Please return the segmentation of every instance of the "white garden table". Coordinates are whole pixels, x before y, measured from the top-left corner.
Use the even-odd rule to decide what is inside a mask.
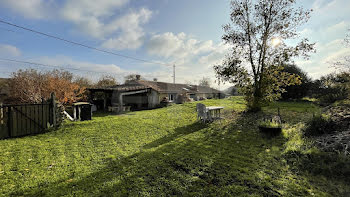
[[[213,120],[216,119],[220,119],[221,117],[221,109],[225,108],[224,107],[218,106],[208,106],[210,107],[206,107],[207,112],[208,110],[209,119]]]

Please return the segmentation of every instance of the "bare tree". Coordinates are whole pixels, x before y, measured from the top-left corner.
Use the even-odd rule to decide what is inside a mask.
[[[44,99],[50,98],[50,93],[55,92],[58,100],[63,103],[70,103],[75,102],[83,98],[83,93],[85,89],[76,84],[72,81],[73,77],[73,74],[69,72],[60,70],[56,70],[45,72],[40,72],[36,70],[32,69],[26,70],[19,70],[16,72],[14,72],[8,82],[9,86],[10,99],[16,103],[40,103]]]
[[[45,85],[44,77],[43,74],[33,69],[30,69],[26,70],[19,70],[16,72],[12,73],[11,77],[8,82],[9,86],[9,95],[11,99],[12,100],[21,103],[36,103],[41,102],[43,97],[44,97],[43,89]]]
[[[299,43],[294,46],[288,46],[285,40],[298,38],[297,28],[302,24],[307,22],[310,16],[310,11],[306,11],[301,8],[294,8],[296,0],[261,0],[257,1],[247,0],[231,0],[231,23],[224,26],[223,28],[226,33],[222,37],[224,41],[232,46],[231,52],[221,65],[214,66],[217,76],[220,81],[228,81],[241,86],[246,96],[250,110],[261,110],[261,103],[278,98],[283,90],[280,86],[285,86],[289,84],[293,85],[300,82],[297,78],[282,72],[281,63],[285,63],[292,62],[292,58],[300,56],[308,59],[309,53],[314,51],[314,44],[310,44],[307,38],[302,39]]]
[[[336,68],[341,69],[345,69],[349,71],[350,71],[350,54],[342,57],[338,60],[334,62],[332,62]],[[344,38],[344,43],[345,47],[350,48],[350,29],[348,29],[349,33],[347,34],[345,40]]]
[[[204,77],[199,81],[199,85],[202,86],[210,87],[211,83],[211,81],[209,77]]]

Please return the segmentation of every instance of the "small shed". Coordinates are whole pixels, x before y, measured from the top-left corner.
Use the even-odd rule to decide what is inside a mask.
[[[74,120],[81,120],[79,121],[91,120],[92,118],[92,104],[91,104],[87,102],[78,102],[73,104],[73,116]]]

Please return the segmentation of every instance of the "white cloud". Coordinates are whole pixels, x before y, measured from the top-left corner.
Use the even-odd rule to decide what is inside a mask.
[[[349,27],[349,24],[347,22],[343,21],[342,21],[338,23],[328,27],[328,29],[327,27],[324,33],[329,36],[330,35],[338,35],[340,34],[345,35],[345,34]]]
[[[108,34],[112,33],[115,29],[112,27],[105,24],[104,20],[106,20],[113,16],[118,10],[128,2],[128,0],[101,0],[97,2],[89,0],[67,0],[61,9],[60,13],[63,19],[70,22],[74,24],[78,27],[79,31],[89,35],[97,38],[101,38]]]
[[[183,39],[182,41],[181,36],[183,34],[175,35],[172,33],[168,32],[161,35],[156,35],[152,36],[147,44],[147,50],[149,54],[159,56],[165,57],[167,58],[174,54],[176,51],[180,49],[183,43]]]
[[[142,26],[148,22],[152,15],[152,11],[145,8],[135,10],[125,9],[130,0],[101,0],[97,1],[93,0],[67,0],[58,3],[53,0],[0,0],[2,6],[8,8],[14,12],[27,18],[36,19],[48,19],[46,18],[63,20],[69,23],[73,24],[73,30],[78,33],[90,36],[101,41],[102,41],[102,47],[119,50],[126,49],[136,49],[142,46],[145,33]]]
[[[145,34],[142,25],[148,22],[152,15],[152,11],[142,8],[136,11],[131,11],[121,16],[121,8],[127,4],[130,0],[104,0],[97,3],[95,1],[77,0],[67,0],[61,12],[62,15],[65,20],[71,22],[77,26],[79,32],[81,32],[92,37],[104,40],[101,46],[105,48],[121,50],[124,49],[138,49],[143,43],[143,37]],[[115,16],[117,12],[119,16]]]
[[[336,0],[331,1],[327,0],[317,0],[313,3],[312,8],[315,11],[326,10],[335,5],[336,1]]]
[[[312,42],[316,42],[316,54],[311,54],[310,60],[297,60],[297,64],[311,76],[316,79],[323,75],[336,71],[331,62],[339,61],[343,55],[350,54],[350,50],[345,48],[343,40],[346,36],[347,30],[350,26],[348,10],[350,6],[350,0],[315,0],[311,8],[314,10],[311,15],[310,21],[307,24],[307,28],[301,31],[303,37],[308,37]]]
[[[101,46],[105,48],[118,50],[127,49],[136,49],[142,46],[145,33],[142,25],[146,24],[150,19],[153,13],[149,9],[143,8],[129,11],[123,14],[121,8],[127,4],[130,0],[103,0],[96,3],[95,1],[77,0],[67,0],[61,11],[62,16],[65,20],[74,24],[79,32],[93,37],[99,39],[104,40]]]
[[[2,5],[3,6],[9,9],[13,12],[18,13],[23,16],[26,17],[34,19],[45,19],[43,18],[51,17],[54,12],[55,3],[51,0],[2,0],[0,1]]]
[[[152,11],[147,9],[143,8],[137,12],[133,11],[117,19],[111,23],[106,26],[107,30],[112,30],[116,31],[116,30],[121,32],[117,37],[109,39],[102,43],[102,47],[112,49],[118,49],[116,50],[125,49],[136,49],[140,47],[143,43],[143,38],[145,34],[144,29],[140,26],[148,22],[152,15]]]
[[[119,74],[125,72],[125,71],[118,66],[114,64],[101,64],[88,62],[82,61],[77,61],[65,56],[57,56],[55,57],[43,57],[37,58],[37,60],[44,64],[60,66],[61,67],[67,67],[68,71],[69,69],[73,69],[88,70],[94,72],[104,72],[114,74]]]
[[[146,46],[147,52],[151,55],[168,58],[171,57],[177,59],[175,60],[186,58],[190,56],[194,56],[203,53],[209,52],[215,49],[215,47],[212,40],[206,41],[199,41],[188,36],[183,32],[176,35],[170,32],[165,32],[167,33],[161,34],[153,35],[148,42]]]
[[[212,65],[221,63],[225,57],[230,47],[231,46],[222,43],[218,45],[215,50],[214,50],[209,54],[205,56],[203,56],[199,59],[199,63],[204,64]]]
[[[310,60],[304,60],[298,59],[295,63],[299,66],[304,70],[309,73],[309,75],[315,79],[332,72],[335,72],[336,70],[334,66],[334,63],[338,61],[342,61],[344,56],[349,56],[350,54],[350,48],[346,48],[344,45],[344,40],[342,39],[336,39],[330,41],[326,43],[317,43],[316,46],[317,53],[316,54],[312,54]]]
[[[115,10],[122,7],[127,4],[130,0],[101,0],[97,1],[87,0],[66,0],[66,1],[63,7],[63,13],[68,19],[73,20],[78,20],[76,21],[83,20],[80,18],[85,17],[89,18],[94,17],[98,18],[100,17],[109,16],[113,15]]]
[[[6,57],[10,56],[12,57],[16,57],[21,55],[21,51],[17,48],[15,46],[4,44],[0,44],[0,53],[2,57]]]
[[[335,51],[334,51],[327,56],[327,57],[322,60],[322,63],[326,64],[328,64],[326,63],[331,64],[335,62],[342,62],[344,57],[349,56],[350,56],[350,48],[342,48],[342,49]]]
[[[350,6],[350,1],[348,0],[317,0],[313,3],[312,8],[314,12],[312,14],[311,21],[313,21],[317,22],[322,21],[322,25],[326,25],[330,22],[332,22],[337,21],[342,18],[347,18],[348,14],[348,9]]]
[[[303,30],[299,31],[300,36],[303,37],[309,37],[314,33],[313,30],[312,30],[309,28],[304,28]]]
[[[222,43],[215,44],[212,40],[204,41],[198,40],[183,33],[176,34],[169,32],[166,33],[153,35],[146,44],[146,49],[149,54],[160,57],[165,58],[170,62],[176,62],[176,74],[177,78],[176,81],[180,83],[191,82],[196,84],[204,77],[209,77],[214,85],[215,78],[215,74],[213,69],[213,65],[220,63],[228,52],[229,46]],[[171,83],[172,79],[171,77],[172,71],[170,67],[169,69],[164,71],[167,74],[165,78],[160,78],[160,80],[165,80]]]

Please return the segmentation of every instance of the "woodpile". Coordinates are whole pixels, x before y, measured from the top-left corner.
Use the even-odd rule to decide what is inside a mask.
[[[344,154],[345,155],[350,156],[350,130],[346,131],[333,134],[329,134],[321,136],[315,139],[315,144],[322,150],[326,152],[336,152],[340,154]]]
[[[350,107],[346,106],[333,106],[325,109],[325,112],[330,115],[331,119],[337,123],[342,129],[345,129],[350,128]]]
[[[315,140],[316,145],[322,150],[328,152],[335,152],[349,156],[350,156],[350,108],[346,106],[335,106],[337,107],[332,106],[325,109],[325,112],[330,115],[331,118],[339,127],[338,131],[336,131],[332,134],[323,135],[319,137],[318,136]]]

